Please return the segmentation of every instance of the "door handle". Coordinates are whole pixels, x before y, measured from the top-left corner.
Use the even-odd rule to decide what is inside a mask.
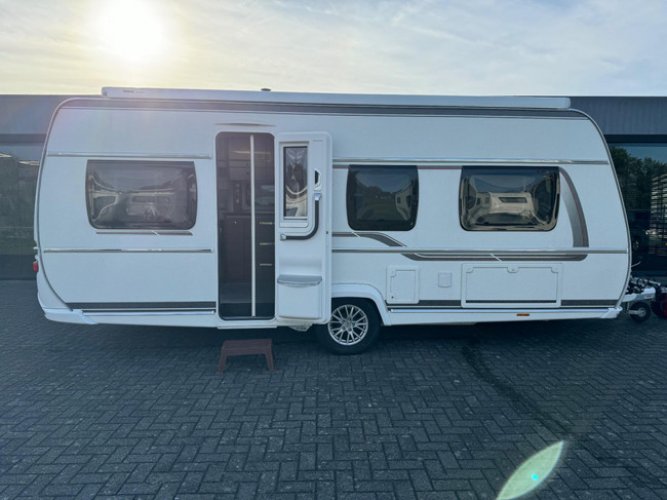
[[[315,286],[319,285],[322,281],[322,277],[315,275],[279,275],[276,283],[292,287],[306,287]]]

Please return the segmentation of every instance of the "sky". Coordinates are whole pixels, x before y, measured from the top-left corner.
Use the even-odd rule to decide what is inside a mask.
[[[461,95],[667,95],[667,0],[385,0],[381,1],[321,0],[0,0],[0,94],[98,94],[102,86],[120,86],[254,90],[262,88],[283,91]]]

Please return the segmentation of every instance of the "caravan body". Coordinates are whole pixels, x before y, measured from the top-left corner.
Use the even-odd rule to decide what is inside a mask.
[[[48,319],[70,322],[245,328],[325,326],[336,350],[359,350],[369,342],[365,334],[382,325],[435,324],[616,317],[629,274],[630,253],[627,225],[617,180],[604,138],[589,116],[569,108],[568,98],[477,98],[337,95],[248,92],[106,89],[102,96],[67,100],[54,112],[39,176],[35,226],[39,265],[38,284],[40,302]]]

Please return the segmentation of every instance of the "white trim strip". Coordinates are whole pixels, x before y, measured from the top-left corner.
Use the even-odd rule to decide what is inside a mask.
[[[584,308],[564,307],[559,308],[545,309],[526,308],[518,309],[496,309],[474,308],[462,308],[458,309],[452,308],[444,308],[440,309],[428,308],[418,308],[414,309],[402,308],[394,308],[388,307],[390,314],[403,314],[407,313],[412,314],[416,313],[441,314],[492,314],[516,315],[518,313],[528,313],[531,317],[538,314],[545,314],[556,313],[561,314],[565,312],[582,313],[598,313],[612,311],[620,311],[619,307]]]
[[[255,196],[255,148],[254,135],[250,133],[250,179],[251,229],[251,313],[251,317],[256,317],[256,231],[256,219]]]
[[[521,159],[499,158],[447,158],[409,157],[371,157],[366,158],[333,158],[334,168],[343,168],[350,165],[365,164],[399,164],[403,165],[408,164],[417,164],[418,168],[429,168],[429,167],[465,165],[475,164],[486,165],[490,164],[529,165],[570,165],[574,164],[605,165],[609,164],[608,160],[560,159]]]
[[[152,153],[130,153],[132,152],[114,153],[87,152],[49,151],[46,156],[51,157],[84,157],[93,159],[104,158],[125,158],[134,159],[138,158],[143,159],[177,159],[181,160],[186,159],[212,159],[211,155],[205,154],[174,154]]]
[[[208,248],[47,248],[42,251],[45,253],[213,253],[213,250]]]
[[[377,248],[354,248],[336,247],[332,251],[344,253],[409,253],[424,254],[434,256],[438,255],[447,256],[489,256],[497,255],[501,256],[544,255],[560,255],[564,254],[569,255],[592,254],[628,254],[628,249],[613,249],[603,248],[593,249],[585,247],[579,248],[557,249],[540,250],[538,249],[495,249],[483,250],[453,249],[414,249],[407,247]]]
[[[193,232],[186,230],[143,230],[121,229],[110,229],[108,230],[97,230],[95,234],[114,235],[165,235],[188,236],[192,236]]]

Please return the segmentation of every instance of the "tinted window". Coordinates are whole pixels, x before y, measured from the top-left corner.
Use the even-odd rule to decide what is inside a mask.
[[[556,224],[559,189],[559,176],[557,168],[466,167],[462,169],[460,200],[460,218],[462,227],[467,230],[551,230]]]
[[[418,175],[416,166],[395,166],[391,167],[369,166],[351,166],[349,170],[347,188],[347,206],[348,222],[351,228],[358,230],[403,231],[412,230],[416,221],[418,205]]]
[[[610,144],[614,165],[618,176],[628,220],[632,245],[632,255],[637,270],[654,270],[667,267],[667,143],[630,144]]]
[[[92,226],[101,229],[189,229],[194,225],[196,217],[197,194],[194,164],[190,162],[113,161],[112,161],[89,161],[87,168],[86,189],[88,216]]]

